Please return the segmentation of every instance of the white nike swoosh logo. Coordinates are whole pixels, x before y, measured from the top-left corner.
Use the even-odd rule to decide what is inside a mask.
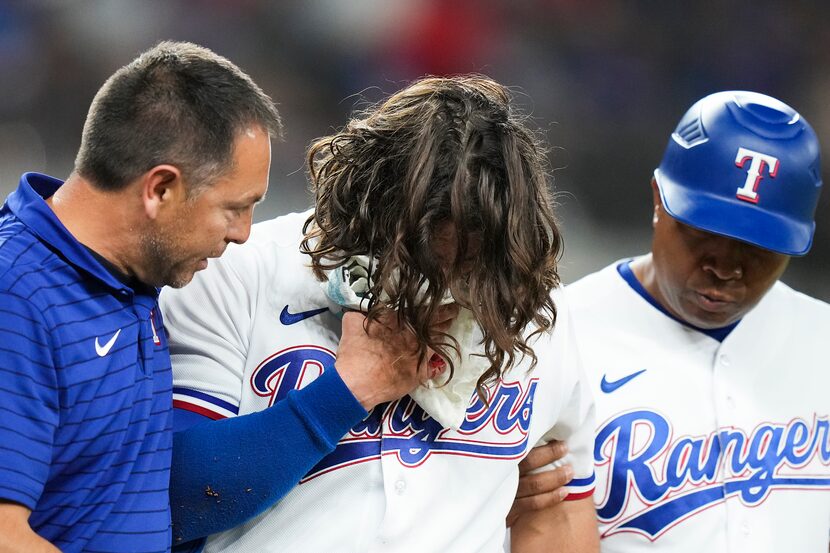
[[[100,357],[107,355],[113,346],[121,331],[120,328],[112,337],[107,343],[102,346],[100,345],[98,337],[96,337],[95,342],[95,348],[98,355]]]

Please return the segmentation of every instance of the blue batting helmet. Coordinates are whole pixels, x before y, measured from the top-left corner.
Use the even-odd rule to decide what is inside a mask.
[[[771,97],[754,92],[729,91],[712,94],[698,101],[686,112],[669,140],[663,159],[654,174],[666,212],[681,222],[700,229],[746,242],[770,250],[789,255],[803,255],[810,249],[815,227],[814,216],[822,184],[818,140],[811,126],[791,107]]]

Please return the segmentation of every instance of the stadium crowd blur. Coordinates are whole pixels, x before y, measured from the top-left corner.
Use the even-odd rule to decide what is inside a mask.
[[[223,54],[245,69],[278,102],[287,130],[284,143],[275,147],[269,196],[256,214],[257,220],[308,207],[303,153],[312,138],[326,134],[355,107],[395,90],[413,78],[429,74],[483,73],[511,86],[553,147],[550,155],[566,238],[563,272],[566,283],[627,253],[647,250],[650,225],[649,180],[677,118],[695,99],[721,89],[749,89],[773,95],[794,106],[811,122],[822,141],[825,183],[830,165],[830,33],[826,25],[830,4],[821,2],[760,0],[681,2],[653,0],[151,0],[0,0],[0,199],[15,188],[21,171],[39,170],[64,179],[71,169],[88,103],[105,78],[140,51],[162,39],[191,40]],[[819,208],[814,248],[805,260],[794,260],[784,280],[811,295],[830,302],[830,195],[825,191]]]

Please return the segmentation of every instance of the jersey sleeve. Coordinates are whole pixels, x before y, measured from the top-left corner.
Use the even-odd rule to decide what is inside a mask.
[[[191,283],[180,289],[164,288],[159,299],[168,335],[173,374],[173,404],[176,409],[185,410],[216,420],[237,415],[258,285],[257,266],[248,254],[238,247],[228,251],[221,259],[211,260],[209,268],[197,273]]]
[[[60,413],[57,377],[52,355],[53,351],[49,331],[40,311],[27,300],[4,290],[0,295],[0,498],[16,502],[34,511],[49,474],[54,441]]]
[[[536,445],[540,445],[554,440],[565,441],[568,446],[568,453],[564,459],[539,470],[548,470],[562,463],[569,463],[574,471],[574,477],[566,486],[569,493],[565,500],[576,500],[591,496],[595,487],[595,480],[593,455],[595,420],[595,407],[588,380],[583,368],[580,354],[566,303],[560,300],[557,304],[559,313],[555,332],[561,333],[555,345],[560,354],[560,368],[567,377],[563,382],[571,384],[565,387],[571,391],[564,399],[564,404],[554,425]]]

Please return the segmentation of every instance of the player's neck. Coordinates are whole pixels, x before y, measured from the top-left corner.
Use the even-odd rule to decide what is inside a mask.
[[[656,277],[651,253],[644,256],[631,260],[630,267],[634,275],[643,287],[653,296],[652,290],[656,285]]]
[[[137,222],[132,215],[135,211],[130,205],[129,189],[122,191],[113,192],[99,190],[74,172],[59,189],[46,202],[69,232],[81,243],[103,257],[126,275],[132,274],[129,260],[136,247],[136,239],[138,235]]]
[[[647,254],[647,255],[637,258],[630,263],[631,270],[637,280],[650,297],[667,311],[671,313],[671,309],[668,307],[659,287],[656,269],[654,263],[652,253]]]

